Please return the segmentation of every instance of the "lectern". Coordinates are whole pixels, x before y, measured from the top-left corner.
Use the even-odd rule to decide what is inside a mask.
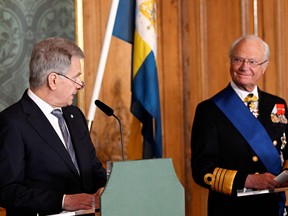
[[[165,159],[154,159],[116,162],[110,162],[107,170],[109,174],[107,183],[103,192],[100,198],[101,205],[100,216],[185,216],[184,189],[177,177],[170,157]],[[94,215],[95,211],[91,209],[92,210],[83,210],[71,212],[63,212],[52,216],[92,215]]]
[[[175,173],[171,158],[164,159],[153,159],[116,162],[111,162],[108,170],[109,174],[109,178],[101,197],[101,208],[100,212],[101,216],[181,216],[185,216],[184,190]]]

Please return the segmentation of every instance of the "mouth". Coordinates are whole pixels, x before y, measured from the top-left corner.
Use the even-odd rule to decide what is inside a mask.
[[[250,74],[239,72],[234,72],[234,74],[242,77],[252,77],[253,75],[254,74]]]

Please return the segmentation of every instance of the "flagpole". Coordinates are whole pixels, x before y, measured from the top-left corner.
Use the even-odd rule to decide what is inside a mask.
[[[118,7],[119,3],[120,0],[112,0],[110,11],[108,19],[106,31],[104,39],[103,45],[99,62],[98,68],[94,85],[94,88],[91,99],[90,106],[87,119],[88,123],[88,129],[90,130],[92,126],[92,122],[93,122],[96,111],[96,107],[94,103],[95,101],[99,96],[101,86],[105,68],[106,63],[109,49],[113,30],[114,25],[116,17]]]

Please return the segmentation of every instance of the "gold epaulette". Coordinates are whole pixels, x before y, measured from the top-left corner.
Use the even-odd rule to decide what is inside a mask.
[[[232,193],[232,188],[234,179],[236,175],[237,171],[233,170],[230,170],[216,167],[214,170],[213,174],[209,173],[207,173],[204,177],[204,182],[209,185],[210,185],[212,190],[215,191],[226,194],[227,195],[231,195]]]

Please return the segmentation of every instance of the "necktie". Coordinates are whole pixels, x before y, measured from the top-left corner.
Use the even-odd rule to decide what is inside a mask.
[[[247,103],[247,106],[256,118],[257,118],[259,114],[258,112],[257,103],[256,103],[258,100],[257,96],[256,96],[252,93],[249,94],[245,97],[243,101]]]
[[[56,109],[52,111],[52,114],[58,118],[59,127],[60,127],[66,146],[68,152],[79,174],[79,168],[76,159],[74,148],[72,144],[71,138],[69,134],[68,130],[65,123],[65,120],[62,113],[60,109]]]

